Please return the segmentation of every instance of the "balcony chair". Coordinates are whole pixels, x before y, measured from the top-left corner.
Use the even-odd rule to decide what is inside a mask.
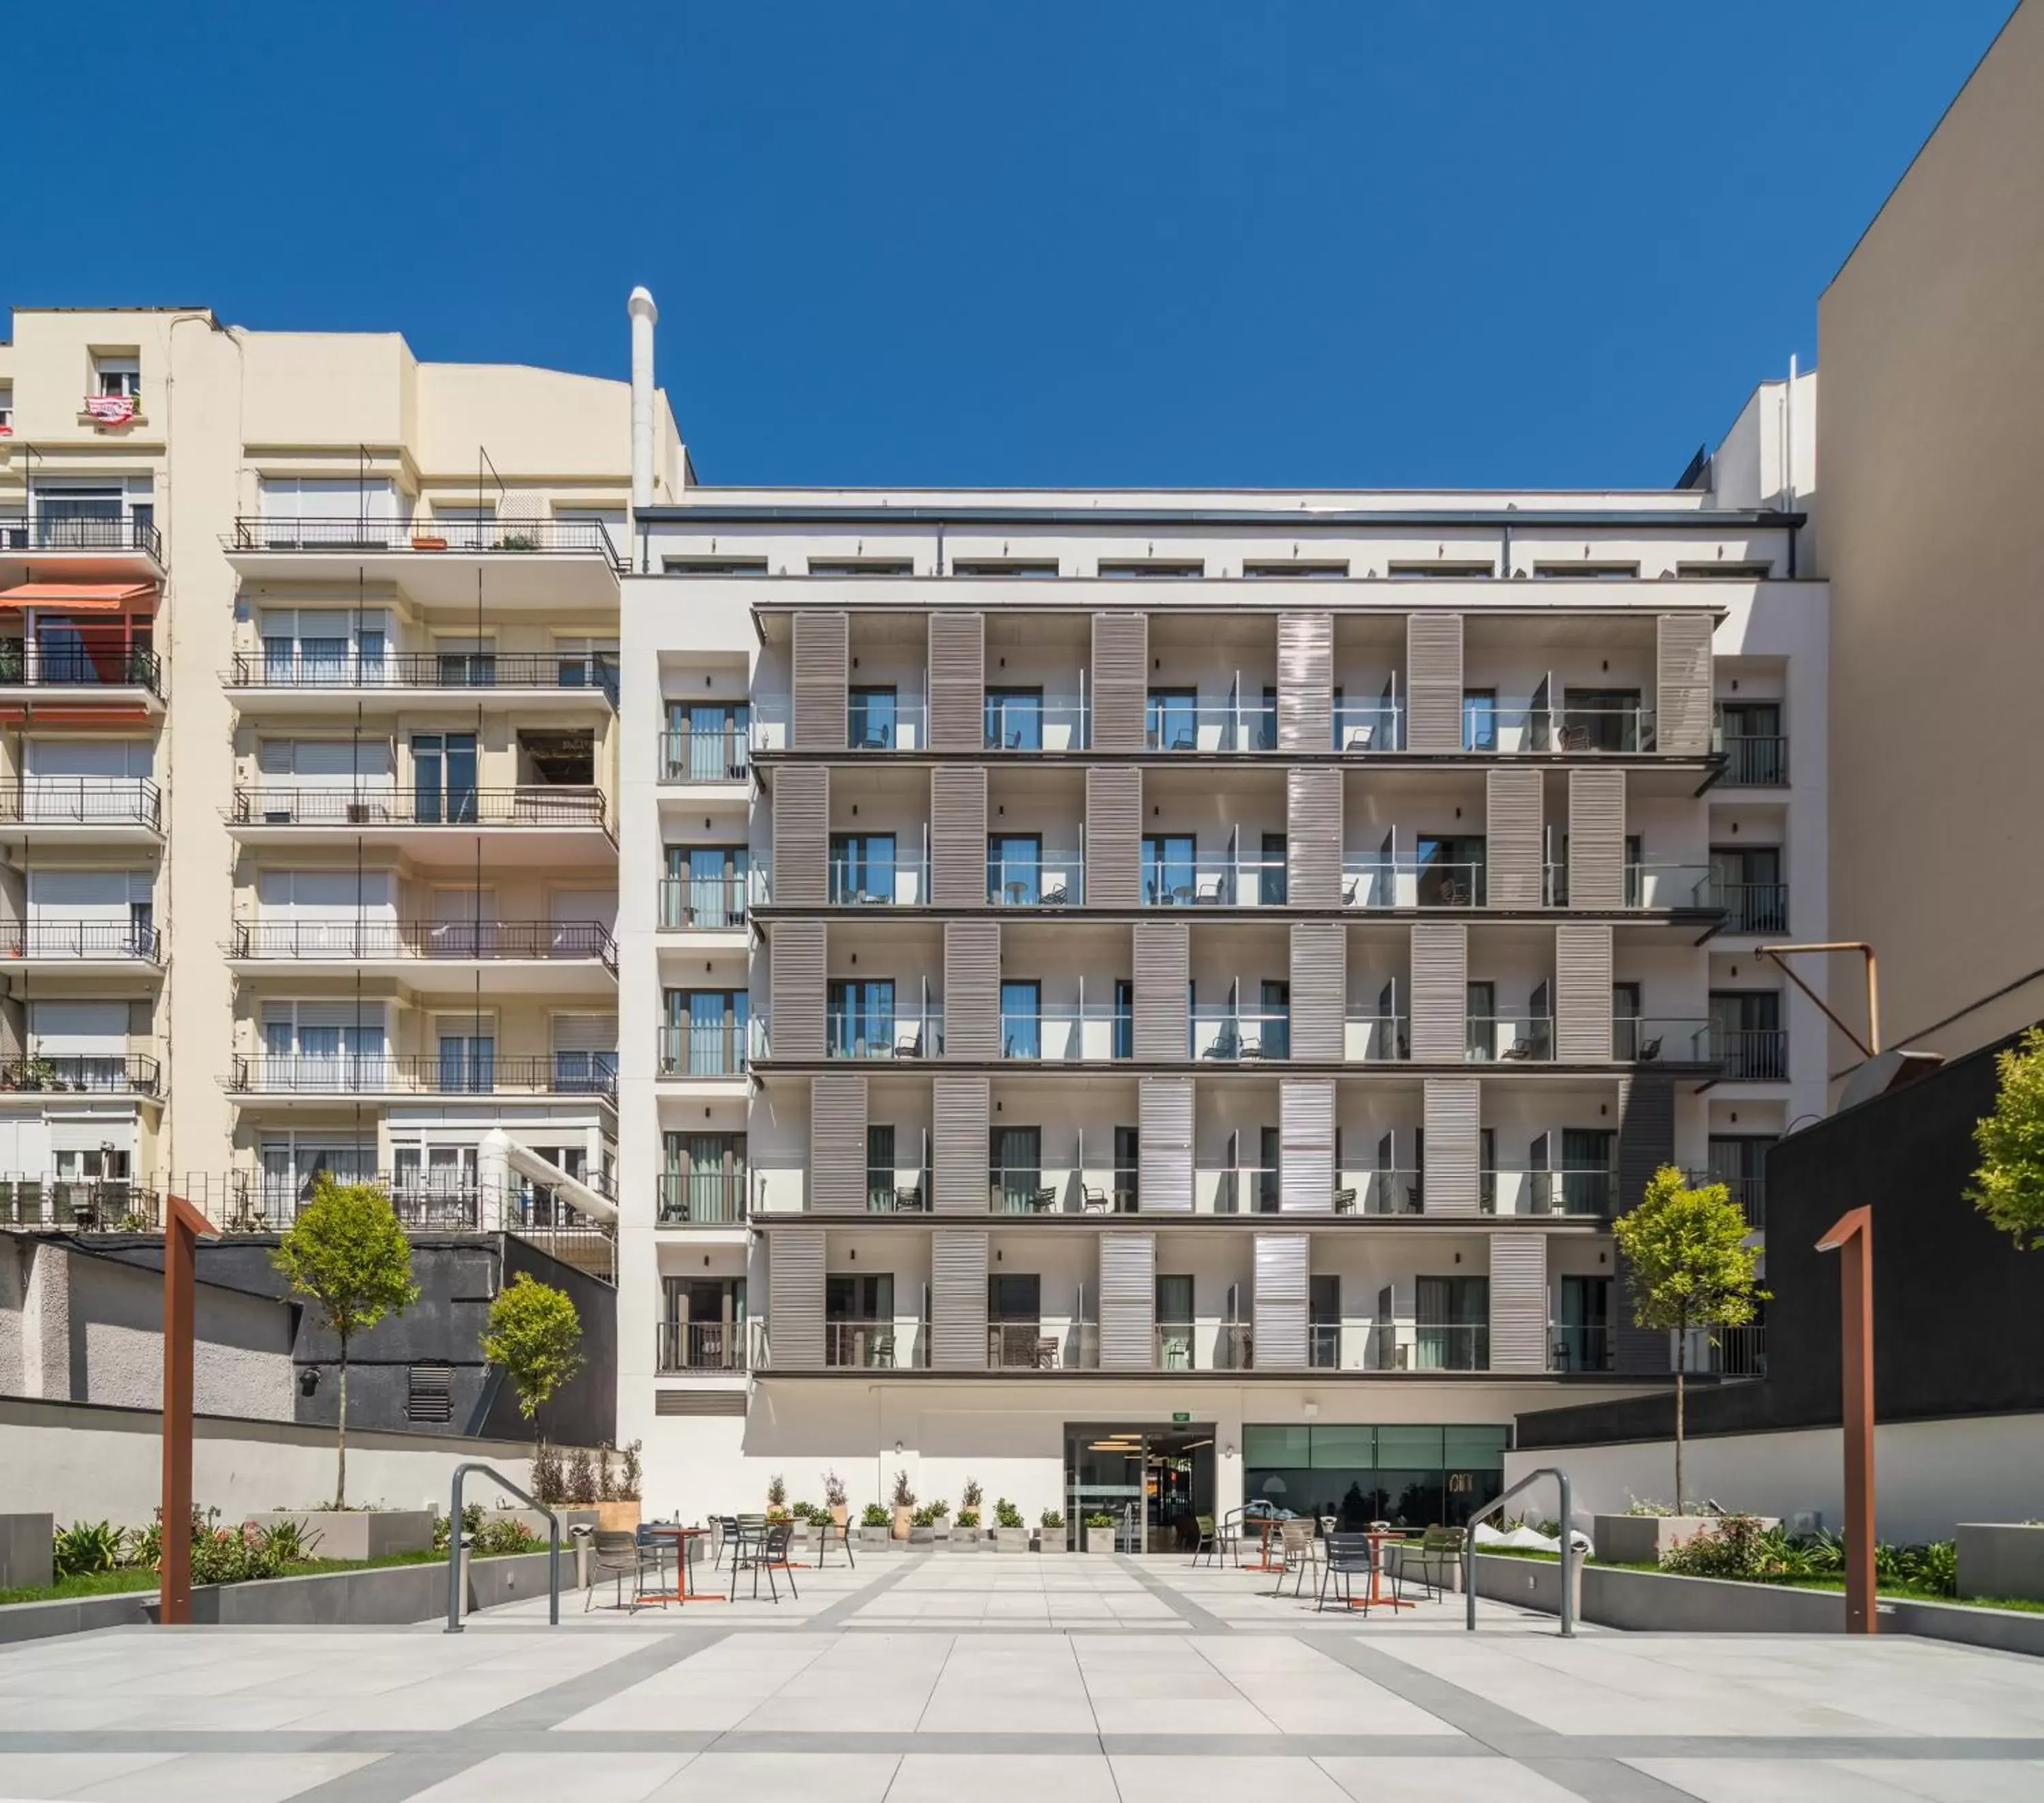
[[[1233,1022],[1224,1025],[1215,1041],[1202,1055],[1203,1059],[1212,1060],[1232,1060],[1243,1056],[1242,1036],[1238,1027]]]
[[[1227,880],[1224,878],[1217,878],[1201,883],[1198,886],[1194,899],[1197,905],[1223,905]]]
[[[1437,905],[1445,907],[1464,907],[1470,905],[1471,895],[1470,886],[1453,879],[1443,879],[1437,887]]]
[[[1085,1186],[1082,1191],[1082,1211],[1089,1213],[1114,1212],[1113,1200],[1108,1192],[1093,1186]]]
[[[1065,906],[1070,903],[1067,885],[1061,882],[1041,893],[1037,905],[1043,906]]]
[[[1347,751],[1367,751],[1373,748],[1375,729],[1374,725],[1350,727],[1343,748]]]
[[[1356,1212],[1358,1197],[1358,1190],[1353,1186],[1337,1189],[1334,1194],[1334,1212],[1337,1214],[1353,1213]]]
[[[1660,1055],[1662,1046],[1662,1037],[1655,1036],[1643,1042],[1637,1048],[1636,1055],[1637,1061],[1644,1063],[1657,1060]]]
[[[1535,1041],[1532,1037],[1523,1035],[1516,1037],[1508,1048],[1500,1055],[1503,1061],[1525,1061],[1531,1059],[1535,1055]]]
[[[894,1048],[894,1056],[898,1059],[920,1059],[923,1055],[923,1035],[919,1028],[913,1033],[900,1036],[897,1039]]]
[[[878,750],[891,748],[891,729],[883,728],[866,728],[855,750]]]
[[[924,1205],[923,1189],[919,1186],[896,1187],[893,1192],[893,1206],[897,1212],[919,1213],[923,1211]]]

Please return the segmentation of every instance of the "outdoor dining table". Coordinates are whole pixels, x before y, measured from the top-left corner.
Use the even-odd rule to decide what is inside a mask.
[[[688,1543],[690,1539],[706,1535],[712,1531],[702,1527],[684,1527],[677,1524],[649,1524],[644,1531],[652,1537],[671,1539],[674,1541],[678,1574],[675,1590],[669,1592],[639,1592],[638,1601],[685,1604],[690,1602],[730,1601],[730,1596],[690,1588]]]
[[[1382,1588],[1383,1556],[1385,1546],[1393,1541],[1404,1542],[1410,1537],[1404,1530],[1370,1529],[1364,1531],[1372,1551],[1370,1588],[1365,1598],[1350,1598],[1350,1608],[1381,1606],[1393,1609],[1411,1609],[1416,1606],[1412,1601],[1386,1593]]]
[[[1285,1568],[1282,1560],[1274,1565],[1270,1559],[1270,1542],[1281,1524],[1281,1517],[1266,1517],[1262,1521],[1258,1559],[1254,1564],[1245,1564],[1241,1568],[1247,1570],[1281,1571]]]

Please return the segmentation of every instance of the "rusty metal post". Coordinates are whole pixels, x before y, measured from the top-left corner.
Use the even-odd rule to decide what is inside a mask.
[[[1875,1495],[1873,1317],[1871,1276],[1870,1210],[1864,1206],[1849,1211],[1816,1244],[1819,1251],[1838,1251],[1841,1253],[1842,1349],[1844,1455],[1843,1463],[1847,1633],[1873,1634],[1877,1630],[1875,1594]]]
[[[196,1237],[215,1231],[197,1208],[180,1196],[166,1198],[164,1263],[163,1386],[162,1413],[162,1544],[159,1624],[188,1624],[190,1616],[190,1520],[193,1502],[193,1413],[195,1324],[194,1270]]]

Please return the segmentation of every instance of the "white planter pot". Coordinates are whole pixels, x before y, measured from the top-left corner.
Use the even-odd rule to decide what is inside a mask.
[[[1112,1555],[1115,1551],[1116,1531],[1112,1527],[1103,1528],[1087,1527],[1085,1530],[1085,1551],[1090,1555]]]
[[[1024,1554],[1028,1551],[1030,1541],[1029,1531],[1025,1528],[1014,1528],[1001,1527],[995,1529],[997,1551],[1002,1554]]]

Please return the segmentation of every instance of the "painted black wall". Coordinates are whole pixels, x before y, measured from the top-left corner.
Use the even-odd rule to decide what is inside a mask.
[[[1841,1420],[1840,1284],[1838,1255],[1815,1251],[1815,1241],[1845,1213],[1865,1203],[1872,1211],[1877,1420],[1888,1421],[2044,1410],[2044,1252],[2022,1252],[1963,1196],[1978,1162],[1973,1127],[1993,1108],[1997,1082],[1994,1058],[2016,1035],[1893,1091],[1797,1132],[1770,1150],[1766,1163],[1767,1378],[1691,1391],[1688,1425],[1700,1434],[1835,1425]],[[1608,1404],[1543,1411],[1518,1417],[1518,1444],[1522,1448],[1664,1436],[1672,1432],[1673,1396],[1658,1395]]]
[[[411,1367],[416,1363],[440,1361],[451,1367],[451,1419],[436,1432],[517,1440],[538,1433],[567,1445],[594,1445],[613,1437],[616,1421],[616,1299],[611,1286],[512,1235],[413,1235],[413,1271],[421,1299],[402,1314],[388,1317],[352,1344],[348,1364],[349,1426],[414,1432],[427,1426],[407,1416]],[[479,1351],[490,1306],[501,1287],[522,1270],[568,1294],[582,1318],[584,1370],[528,1423],[518,1413],[515,1394]],[[296,1418],[302,1423],[333,1425],[338,1414],[338,1344],[302,1305],[293,1352],[298,1377]],[[279,1236],[271,1234],[199,1244],[195,1273],[202,1281],[264,1296],[289,1297],[288,1286],[271,1262]],[[106,1247],[106,1255],[161,1270],[161,1240],[138,1240]]]

